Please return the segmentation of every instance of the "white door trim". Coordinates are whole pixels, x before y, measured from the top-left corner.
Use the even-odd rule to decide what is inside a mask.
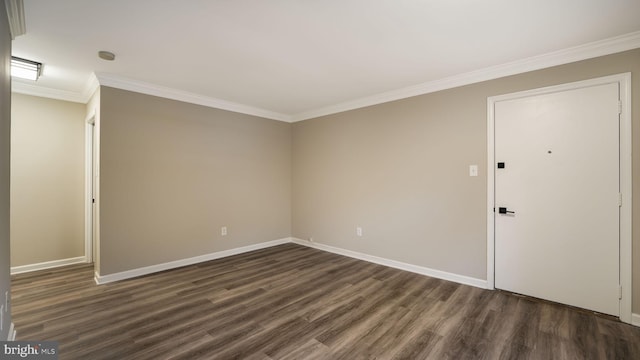
[[[631,157],[632,145],[631,118],[631,73],[625,73],[598,78],[502,95],[489,97],[487,101],[487,150],[488,156],[487,167],[487,287],[495,290],[495,224],[494,220],[495,194],[495,123],[494,104],[499,101],[507,100],[564,91],[587,87],[612,83],[620,83],[620,98],[622,102],[620,120],[620,187],[622,195],[622,203],[620,210],[620,283],[622,289],[622,298],[620,302],[620,320],[626,323],[631,323],[632,317],[632,304],[631,300],[632,288],[632,165]]]
[[[93,262],[93,211],[93,190],[93,160],[94,134],[95,114],[91,114],[85,121],[85,241],[84,252],[85,262],[89,263]]]

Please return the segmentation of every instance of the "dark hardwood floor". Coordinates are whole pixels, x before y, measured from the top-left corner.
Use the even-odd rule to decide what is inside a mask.
[[[12,276],[13,318],[19,340],[59,340],[60,359],[468,359],[640,359],[640,329],[606,317],[560,305],[538,301],[498,291],[490,291],[419,275],[292,244],[275,247],[101,286],[94,285],[92,266],[80,265]]]

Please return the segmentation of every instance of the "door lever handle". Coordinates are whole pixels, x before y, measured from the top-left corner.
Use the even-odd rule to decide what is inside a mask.
[[[505,207],[499,207],[499,213],[502,214],[515,214],[515,211],[510,211]]]

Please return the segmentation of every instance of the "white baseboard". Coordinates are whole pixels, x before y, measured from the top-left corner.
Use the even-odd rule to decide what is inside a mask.
[[[340,248],[290,237],[217,252],[145,267],[102,276],[95,272],[94,280],[99,285],[132,278],[157,272],[240,254],[252,251],[289,243],[293,243],[345,256],[419,274],[485,289],[489,286],[486,280],[479,279],[397,261]],[[78,257],[34,264],[12,267],[11,274],[15,274],[58,267],[73,264],[86,262],[86,257]],[[640,327],[640,314],[631,314],[631,324]],[[11,322],[8,341],[14,341],[16,334],[13,322]]]
[[[383,258],[366,254],[344,249],[322,244],[315,242],[311,242],[295,238],[292,238],[292,242],[301,245],[314,248],[325,251],[358,259],[386,266],[419,274],[480,288],[486,289],[488,285],[486,280],[479,279],[428,268],[411,264]]]
[[[94,282],[99,285],[132,278],[153,273],[181,267],[203,262],[257,250],[275,246],[292,242],[291,237],[241,247],[217,252],[198,256],[145,267],[102,276],[95,272]]]
[[[7,341],[15,341],[16,336],[16,332],[15,327],[13,321],[10,325],[9,331],[8,333],[8,337]]]
[[[24,265],[12,267],[10,271],[11,275],[29,272],[54,268],[68,265],[82,263],[86,263],[86,257],[83,256],[79,257],[64,259],[49,261],[40,263]]]

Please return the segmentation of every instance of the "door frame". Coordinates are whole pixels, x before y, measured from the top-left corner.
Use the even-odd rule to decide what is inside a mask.
[[[620,208],[619,271],[621,291],[620,310],[620,320],[626,323],[632,322],[632,193],[632,164],[631,153],[632,149],[631,114],[631,72],[541,88],[494,96],[487,98],[487,152],[488,156],[487,167],[487,289],[495,289],[495,173],[495,119],[494,106],[496,102],[565,91],[588,87],[613,83],[619,83],[621,107],[620,112],[620,158],[619,177],[622,202]]]
[[[95,114],[91,114],[85,121],[85,241],[84,252],[85,262],[92,263],[94,260],[93,250],[94,246],[94,214],[93,209],[94,203],[94,158]]]

